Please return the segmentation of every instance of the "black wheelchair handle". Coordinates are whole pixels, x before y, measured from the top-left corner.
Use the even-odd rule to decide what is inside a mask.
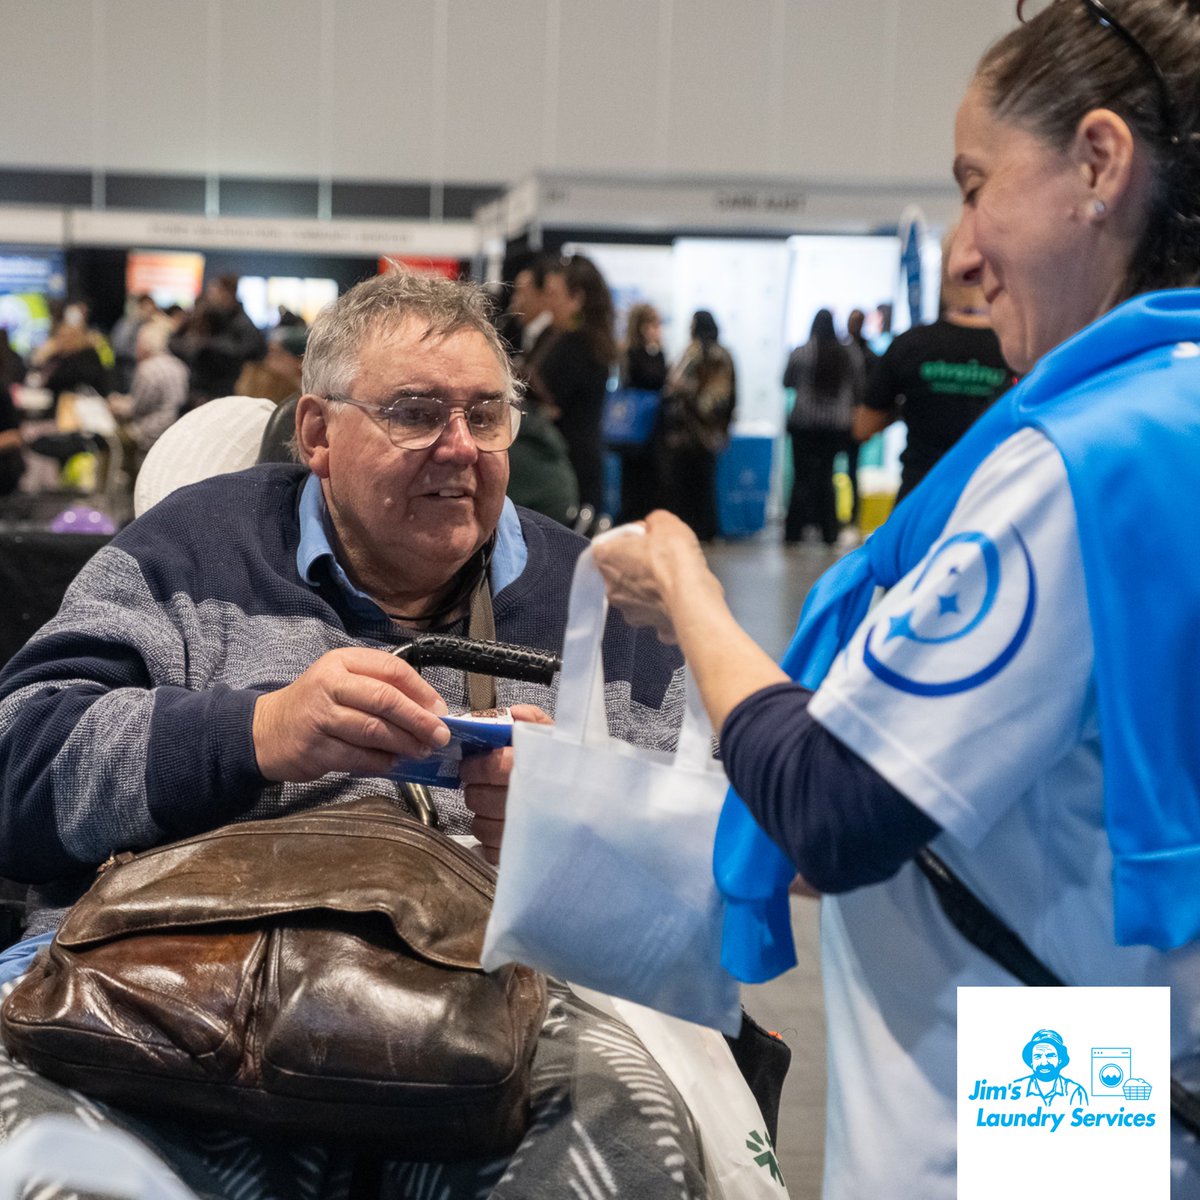
[[[424,634],[390,652],[419,670],[429,666],[446,666],[474,673],[550,685],[555,673],[561,669],[561,658],[557,655],[523,646],[438,634]]]

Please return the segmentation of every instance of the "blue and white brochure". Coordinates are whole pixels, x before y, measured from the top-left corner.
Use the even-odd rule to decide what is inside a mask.
[[[459,765],[463,759],[488,752],[511,744],[513,720],[509,709],[495,709],[480,713],[470,713],[441,718],[451,733],[451,741],[444,747],[436,750],[426,759],[400,759],[388,775],[395,781],[411,781],[431,786],[455,789],[460,788]]]

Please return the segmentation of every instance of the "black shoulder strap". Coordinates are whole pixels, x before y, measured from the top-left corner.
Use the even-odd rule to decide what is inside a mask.
[[[1036,956],[1019,935],[1006,924],[973,893],[939,856],[926,846],[916,853],[916,865],[930,882],[939,905],[951,923],[971,944],[1027,986],[1069,986]],[[1200,1098],[1172,1076],[1170,1083],[1171,1112],[1175,1120],[1196,1137],[1200,1137]]]

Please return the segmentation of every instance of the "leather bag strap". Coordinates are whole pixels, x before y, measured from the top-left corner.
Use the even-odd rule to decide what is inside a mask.
[[[484,572],[471,597],[467,628],[468,638],[494,643],[496,634],[491,592],[487,572]],[[497,694],[494,676],[475,672],[467,672],[466,679],[468,700],[471,711],[487,710],[496,707]]]

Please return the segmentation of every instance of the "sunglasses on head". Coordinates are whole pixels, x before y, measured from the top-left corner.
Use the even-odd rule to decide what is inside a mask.
[[[1178,145],[1180,141],[1170,92],[1165,75],[1155,59],[1145,47],[1120,21],[1101,0],[1079,0],[1088,15],[1098,24],[1114,33],[1135,53],[1154,78],[1157,90],[1162,124],[1171,145]],[[1016,12],[1019,21],[1026,23],[1047,6],[1026,0],[1017,0]]]

